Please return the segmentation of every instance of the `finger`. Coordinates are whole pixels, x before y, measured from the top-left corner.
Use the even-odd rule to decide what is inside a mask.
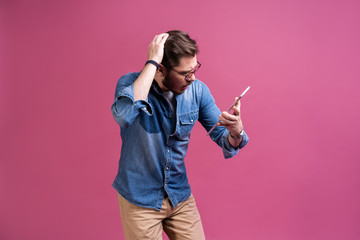
[[[219,121],[217,125],[219,126],[223,126],[227,127],[228,125],[228,124],[222,121]]]
[[[235,105],[235,107],[240,107],[241,103],[241,100],[239,100]],[[237,101],[239,97],[235,97],[235,103]]]
[[[156,35],[153,40],[153,43],[158,44],[159,44],[162,38],[162,35],[160,34],[158,35]]]
[[[236,115],[230,114],[227,112],[223,112],[221,116],[226,119],[230,121],[236,121],[238,117]]]
[[[155,35],[155,36],[152,42],[157,42],[159,38],[159,35]]]
[[[231,109],[233,109],[233,115],[238,116],[240,115],[240,108],[239,107],[235,107],[235,106]]]
[[[227,127],[228,125],[224,123],[220,122],[216,125],[221,126]]]
[[[161,33],[163,34],[156,35],[154,39],[157,44],[161,44],[164,37],[169,35],[167,34],[169,33]]]
[[[228,119],[224,117],[221,115],[220,114],[219,119],[221,124],[226,125],[230,125],[234,123],[236,121],[229,119]]]
[[[232,107],[233,113],[233,114],[237,116],[238,115],[240,115],[240,110],[241,102],[240,100]],[[236,96],[235,101],[238,99]]]
[[[169,34],[167,33],[163,33],[165,34],[162,34],[160,42],[160,44],[164,44],[169,36]]]

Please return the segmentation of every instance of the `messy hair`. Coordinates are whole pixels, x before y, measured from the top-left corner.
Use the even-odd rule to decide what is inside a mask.
[[[163,59],[161,63],[165,66],[170,68],[178,66],[182,57],[194,57],[198,52],[198,48],[195,40],[191,39],[187,33],[183,31],[175,30],[166,32],[169,34],[169,35],[165,43],[164,50],[164,55]]]

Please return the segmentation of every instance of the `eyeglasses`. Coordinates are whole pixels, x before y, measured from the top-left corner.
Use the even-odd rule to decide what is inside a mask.
[[[196,71],[198,71],[201,66],[201,63],[197,61],[197,64],[194,69],[188,72],[184,73],[179,72],[172,68],[165,66],[167,68],[174,71],[179,74],[183,76],[184,76],[186,81],[189,81],[192,76],[192,75],[196,73]]]

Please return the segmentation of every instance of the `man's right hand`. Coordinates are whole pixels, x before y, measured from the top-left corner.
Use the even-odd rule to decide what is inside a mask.
[[[164,45],[169,35],[168,33],[163,33],[159,35],[156,35],[155,37],[150,44],[148,50],[148,60],[153,60],[160,64],[163,58],[164,52]]]
[[[134,88],[134,101],[141,100],[146,100],[152,83],[154,79],[156,72],[156,67],[152,64],[146,64],[140,74],[138,78],[135,80],[133,88]],[[164,45],[169,35],[168,33],[164,33],[156,36],[152,41],[149,46],[148,53],[148,60],[152,60],[160,64],[163,58],[164,54]]]

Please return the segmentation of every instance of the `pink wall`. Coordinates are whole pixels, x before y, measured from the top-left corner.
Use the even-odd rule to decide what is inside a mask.
[[[289,240],[360,239],[360,180],[359,113],[360,69],[360,28],[359,1],[345,0],[317,1],[259,1],[136,1],[48,1],[2,0],[0,4],[0,53],[0,111],[0,239],[9,240],[36,239],[123,239],[119,213],[115,191],[111,186],[116,173],[120,149],[119,129],[112,118],[110,110],[117,79],[126,72],[140,70],[146,60],[148,44],[154,35],[172,29],[183,29],[199,42],[202,67],[197,76],[209,86],[220,108],[225,110],[234,98],[248,85],[252,87],[242,101],[242,115],[244,124],[251,139],[249,144],[236,158],[224,160],[219,148],[205,136],[205,132],[198,123],[193,133],[186,161],[190,180],[202,217],[207,239]]]

